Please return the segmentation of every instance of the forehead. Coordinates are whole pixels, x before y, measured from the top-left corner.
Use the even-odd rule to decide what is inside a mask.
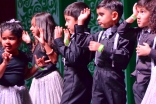
[[[32,22],[30,23],[35,25],[35,17],[33,17],[31,21]]]
[[[96,9],[97,13],[109,13],[113,12],[109,9],[102,7]]]
[[[141,6],[137,6],[137,10],[144,10],[148,11],[145,7]]]
[[[65,14],[64,17],[67,21],[67,19],[70,20],[75,20],[76,21],[74,17],[70,16]]]
[[[3,31],[2,36],[2,37],[7,36],[15,36],[11,31],[7,29],[8,30]]]

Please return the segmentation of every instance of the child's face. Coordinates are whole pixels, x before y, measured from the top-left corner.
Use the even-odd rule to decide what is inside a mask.
[[[113,24],[113,16],[111,11],[102,7],[100,9],[99,7],[96,11],[98,16],[97,19],[98,24],[103,28],[108,28],[112,26]]]
[[[137,21],[138,27],[142,28],[148,26],[150,16],[150,12],[145,8],[143,7],[137,6],[137,10],[138,14],[137,17]]]
[[[67,28],[68,30],[69,28],[70,33],[73,34],[74,34],[74,25],[77,24],[77,20],[75,20],[75,18],[71,16],[65,15],[64,16],[66,22],[65,25]]]
[[[5,51],[6,51],[13,54],[14,52],[15,54],[18,50],[18,48],[21,42],[21,39],[18,39],[17,36],[16,36],[13,34],[11,34],[13,33],[8,30],[6,30],[2,33],[1,42],[3,47]]]
[[[36,25],[35,18],[32,18],[31,23],[31,28],[30,29],[34,37],[35,36],[39,36],[39,30],[37,26]]]

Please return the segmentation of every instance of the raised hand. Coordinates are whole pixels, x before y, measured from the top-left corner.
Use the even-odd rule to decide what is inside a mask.
[[[3,52],[5,53],[2,53],[3,62],[6,66],[10,61],[12,56],[13,55],[7,52]]]
[[[41,28],[38,29],[40,34],[39,36],[35,35],[34,37],[43,45],[45,44],[44,35],[44,30]]]
[[[31,43],[31,39],[27,31],[23,31],[22,34],[22,40],[26,43]]]
[[[86,9],[82,10],[78,18],[78,25],[83,25],[85,21],[88,17],[90,14],[90,9],[88,8],[84,8]]]
[[[54,32],[54,39],[56,39],[62,37],[63,29],[62,27],[58,26],[56,26]]]
[[[137,3],[135,3],[133,7],[133,13],[136,17],[138,15],[137,8]]]
[[[94,41],[90,41],[89,48],[90,51],[98,51],[98,49],[101,44],[101,43],[96,42]]]
[[[150,53],[151,49],[149,45],[147,43],[143,43],[143,45],[138,45],[136,49],[137,55],[140,56],[148,56]]]

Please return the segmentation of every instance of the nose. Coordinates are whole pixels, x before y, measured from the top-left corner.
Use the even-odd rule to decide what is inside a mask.
[[[99,15],[97,18],[97,22],[99,19]]]
[[[10,43],[10,40],[8,39],[6,39],[6,43]]]
[[[32,30],[32,25],[30,28],[31,32]]]
[[[67,28],[68,25],[66,21],[65,25]]]
[[[137,19],[140,19],[140,14],[138,12]]]

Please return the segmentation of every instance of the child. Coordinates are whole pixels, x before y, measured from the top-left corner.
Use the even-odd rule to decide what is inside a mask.
[[[40,12],[42,13],[36,13],[32,18],[31,22],[31,26],[30,30],[31,30],[33,35],[35,38],[35,42],[32,49],[34,55],[35,55],[39,58],[44,59],[41,61],[45,60],[49,60],[50,58],[50,62],[46,65],[43,67],[38,68],[39,70],[35,73],[30,89],[30,94],[33,104],[59,104],[61,99],[62,93],[63,80],[60,74],[57,70],[56,65],[58,56],[57,51],[54,44],[54,33],[55,23],[50,13],[44,12]],[[32,65],[37,67],[39,67],[35,65],[35,61],[33,57],[32,64]],[[28,44],[30,39],[24,38],[27,39],[24,41]]]
[[[0,53],[0,93],[0,104],[32,104],[28,91],[25,85],[24,84],[25,72],[27,72],[28,60],[26,56],[23,52],[19,51],[18,48],[20,44],[22,41],[22,33],[23,29],[19,21],[15,21],[14,19],[11,20],[1,24],[0,28],[1,42],[2,45],[4,50],[1,50]]]
[[[155,27],[155,22],[150,21],[154,18],[153,16],[155,15],[152,13],[154,6],[155,8],[155,0],[140,0],[134,5],[133,10],[133,15],[131,16],[120,25],[118,29],[118,33],[124,38],[135,41],[138,41],[138,45],[143,45],[144,41],[145,42],[151,47],[153,46],[153,42],[154,38],[156,35],[154,35],[156,26]],[[138,55],[135,71],[131,74],[136,77],[136,80],[133,85],[133,90],[135,101],[136,104],[141,104],[141,102],[143,98],[146,91],[147,87],[149,83],[151,72],[151,59],[149,56],[145,56],[139,55],[140,51],[138,50],[139,46],[138,48],[137,46],[137,53],[139,56]],[[138,28],[130,28],[130,24],[133,23],[136,18],[137,18]]]
[[[81,13],[78,20],[78,26],[76,27],[77,37],[77,44],[82,47],[84,47],[88,46],[90,51],[96,52],[95,57],[95,62],[96,68],[94,72],[93,80],[92,95],[92,104],[126,104],[126,95],[124,77],[124,72],[121,70],[124,70],[128,64],[129,61],[133,51],[134,45],[134,43],[125,39],[118,37],[117,29],[119,25],[119,21],[122,15],[123,11],[123,7],[122,3],[117,0],[104,0],[97,6],[96,10],[98,15],[97,20],[100,26],[105,29],[105,31],[99,32],[93,35],[83,33],[83,27],[84,21],[90,13],[90,9],[84,9]]]
[[[83,9],[88,8],[88,7],[85,3],[81,2],[75,2],[66,7],[66,8],[64,11],[64,15],[66,22],[65,24],[70,33],[72,34],[70,39],[70,43],[65,45],[63,40],[62,37],[62,31],[63,31],[61,27],[56,27],[55,30],[55,38],[54,42],[56,43],[57,48],[59,52],[64,58],[64,83],[62,99],[60,104],[90,104],[91,100],[91,95],[92,81],[92,77],[87,67],[87,66],[90,61],[90,55],[91,55],[88,49],[84,50],[83,50],[79,47],[76,44],[76,40],[77,34],[75,33],[74,26],[75,25],[77,24],[78,17]],[[89,31],[87,27],[88,23],[89,23],[90,17],[85,21],[85,32],[87,32]],[[64,30],[65,34],[68,33],[67,30]]]

